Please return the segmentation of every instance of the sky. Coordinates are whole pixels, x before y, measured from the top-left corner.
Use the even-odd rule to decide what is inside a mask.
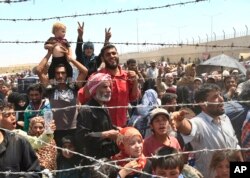
[[[133,11],[121,13],[74,17],[56,19],[41,21],[5,21],[2,19],[14,19],[45,18],[77,15],[91,13],[100,13],[121,10],[140,8],[157,7],[182,2],[193,1],[191,0],[32,0],[25,2],[7,4],[0,1],[0,40],[1,61],[0,66],[9,66],[18,64],[37,63],[45,56],[46,52],[42,43],[30,44],[17,44],[1,43],[5,41],[45,41],[53,35],[51,31],[53,23],[59,21],[65,24],[67,28],[66,39],[76,43],[78,22],[84,22],[84,41],[103,42],[104,40],[105,28],[111,27],[112,36],[110,41],[116,43],[124,43],[128,42],[135,43],[173,43],[186,42],[193,43],[193,41],[206,40],[207,37],[211,38],[222,36],[224,31],[226,35],[234,34],[234,28],[237,34],[246,34],[247,28],[250,30],[249,10],[250,0],[212,0],[196,3],[142,11]],[[138,52],[157,49],[161,46],[153,46],[127,45],[122,45],[116,45],[119,53],[122,54],[129,52]],[[95,54],[98,54],[103,44],[95,44]],[[72,49],[74,52],[76,44],[71,43]]]

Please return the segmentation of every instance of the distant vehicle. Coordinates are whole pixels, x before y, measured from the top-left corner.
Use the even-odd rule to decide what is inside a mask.
[[[18,85],[17,88],[18,92],[21,93],[27,93],[27,89],[30,85],[34,84],[39,83],[39,77],[36,75],[32,75],[34,76],[28,76],[21,79],[18,79],[17,84]]]

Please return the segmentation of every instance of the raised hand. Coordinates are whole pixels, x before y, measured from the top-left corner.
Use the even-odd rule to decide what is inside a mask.
[[[121,178],[125,177],[134,171],[133,169],[138,169],[139,167],[139,165],[136,160],[135,160],[128,162],[119,172],[120,177],[123,177]]]
[[[188,112],[184,110],[180,110],[182,111],[176,111],[171,114],[170,120],[170,124],[172,128],[176,131],[178,129],[182,122],[185,117],[186,114],[188,114]]]
[[[78,33],[78,37],[81,37],[82,39],[84,32],[84,23],[83,21],[81,26],[80,22],[78,22],[78,30],[77,28]]]
[[[135,71],[130,70],[126,73],[128,74],[127,77],[128,75],[128,80],[130,80],[130,82],[137,82],[138,78],[138,76]]]
[[[164,71],[163,66],[159,66],[158,71],[158,76],[162,76],[160,75],[163,74]]]
[[[64,53],[64,54],[68,55],[69,51],[69,50],[62,46],[60,46],[60,52]]]
[[[56,129],[55,121],[53,119],[52,122],[50,124],[50,129],[54,132]]]
[[[119,133],[119,131],[117,130],[111,129],[113,130],[110,130],[102,132],[102,137],[104,138],[108,138],[112,140],[116,140],[117,137]]]
[[[112,35],[110,29],[111,31],[111,26],[110,28],[106,29],[108,28],[105,28],[105,42],[109,42],[110,39]]]
[[[228,91],[227,93],[230,98],[230,99],[237,93],[236,89],[237,89],[236,85],[232,86],[231,86]]]
[[[48,50],[54,50],[52,49],[56,46],[53,44],[48,44],[44,45],[44,48]]]

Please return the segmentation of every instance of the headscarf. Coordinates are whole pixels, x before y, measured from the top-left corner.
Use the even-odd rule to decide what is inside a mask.
[[[92,42],[89,41],[85,43],[84,42],[83,49],[84,50],[88,48],[90,48],[94,50],[94,44]]]
[[[158,105],[157,100],[158,95],[156,91],[152,89],[147,89],[149,90],[146,90],[142,98],[142,103],[141,101],[142,105],[144,105],[149,106]]]
[[[156,91],[152,89],[147,89],[149,90],[146,90],[142,98],[142,99],[141,103],[137,109],[139,115],[143,115],[143,116],[147,114],[148,114],[149,111],[156,106],[158,106],[158,102],[157,101],[158,95]],[[140,107],[141,106],[143,107]]]
[[[17,92],[12,92],[8,97],[8,102],[12,103],[12,105],[13,103],[16,111],[20,111],[25,110],[29,103],[28,96],[25,94],[21,94]],[[20,100],[21,101],[23,101],[26,103],[23,106],[19,105]],[[23,113],[19,113],[19,116],[22,115],[23,115]],[[19,119],[21,118],[17,118]]]
[[[194,64],[192,63],[190,63],[186,65],[185,68],[185,75],[188,77],[196,77],[194,76],[193,76],[193,70]],[[195,76],[196,74],[197,73],[194,74]]]
[[[87,85],[87,87],[91,96],[94,96],[96,93],[96,91],[99,85],[103,83],[101,82],[107,81],[111,81],[111,76],[109,74],[101,73],[97,73],[92,75],[91,75],[88,80]]]
[[[136,128],[132,127],[126,127],[121,129],[118,135],[116,142],[117,145],[120,150],[120,152],[112,157],[112,160],[122,160],[127,158],[131,158],[129,157],[131,156],[126,153],[125,152],[124,145],[127,144],[130,139],[135,136],[139,136],[142,140],[143,141],[142,135],[140,133]],[[144,155],[143,156],[143,152],[140,157],[136,160],[139,166],[138,167],[139,170],[142,170],[146,164],[146,159]],[[124,166],[130,161],[118,161],[117,165],[118,164],[120,166]]]
[[[37,134],[33,132],[32,128],[34,124],[38,123],[42,123],[43,126],[45,126],[45,122],[43,117],[39,116],[35,117],[32,117],[34,118],[30,119],[29,129],[28,134],[32,136],[36,135]]]
[[[56,168],[56,160],[57,154],[56,143],[54,139],[50,139],[52,140],[49,143],[48,141],[48,145],[44,145],[44,146],[40,148],[35,150],[40,164],[42,168],[51,170],[55,170]],[[36,116],[38,117],[33,117],[30,121],[29,129],[29,133],[28,134],[32,136],[36,136],[36,132],[35,134],[32,129],[33,125],[37,123],[41,123],[44,127],[45,126],[45,122],[43,117],[41,116]]]

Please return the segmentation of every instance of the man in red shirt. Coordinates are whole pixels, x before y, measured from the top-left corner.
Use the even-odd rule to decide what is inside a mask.
[[[138,77],[134,71],[126,71],[122,69],[119,65],[119,58],[117,50],[114,45],[108,44],[102,48],[100,56],[101,56],[105,64],[105,68],[102,69],[98,72],[103,73],[111,74],[112,82],[112,93],[111,100],[107,104],[108,107],[124,106],[128,106],[129,103],[138,99],[140,94],[140,91],[138,87]],[[120,127],[125,126],[127,119],[127,107],[122,107],[120,108],[109,108],[110,115],[112,120],[112,124]],[[90,96],[86,86],[79,90],[78,95],[78,99],[81,104],[85,104],[89,100]]]

